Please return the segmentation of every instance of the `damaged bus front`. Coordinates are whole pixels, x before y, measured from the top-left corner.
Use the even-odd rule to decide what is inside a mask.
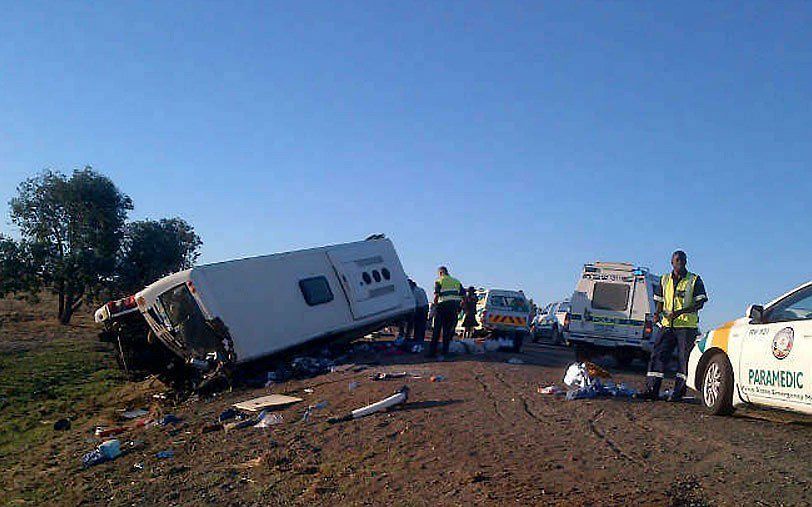
[[[192,278],[193,270],[189,269],[163,278],[136,294],[135,302],[154,336],[185,365],[209,375],[215,375],[235,360],[233,352],[233,344],[227,330],[220,319],[211,315],[199,298]],[[177,369],[181,366],[176,360],[165,366],[169,369]]]

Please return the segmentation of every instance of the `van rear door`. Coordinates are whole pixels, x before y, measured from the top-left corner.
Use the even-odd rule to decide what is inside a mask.
[[[595,282],[592,288],[590,320],[596,333],[608,337],[625,338],[629,332],[630,321],[629,314],[633,292],[633,282],[600,280]]]
[[[327,255],[341,281],[354,321],[396,308],[401,304],[401,295],[397,289],[396,283],[407,283],[391,243],[381,242],[370,242],[357,244],[343,245],[339,248],[328,250]],[[379,248],[370,248],[376,244]]]

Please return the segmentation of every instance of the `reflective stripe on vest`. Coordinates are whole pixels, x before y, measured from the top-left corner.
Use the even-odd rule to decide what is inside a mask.
[[[696,275],[692,273],[687,273],[675,286],[673,282],[672,274],[670,273],[662,276],[661,281],[664,299],[663,307],[664,313],[662,320],[662,327],[689,328],[697,328],[699,319],[697,312],[692,312],[679,315],[672,324],[667,317],[671,312],[694,305],[694,288],[696,279]]]
[[[457,280],[450,276],[444,276],[440,278],[435,282],[440,284],[440,289],[438,301],[440,303],[446,301],[461,301],[462,299],[460,292],[462,288],[462,284]]]

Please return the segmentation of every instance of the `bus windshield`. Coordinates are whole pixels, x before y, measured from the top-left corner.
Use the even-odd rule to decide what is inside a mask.
[[[169,322],[165,323],[175,337],[196,353],[204,355],[212,351],[216,351],[222,346],[221,341],[206,321],[195,299],[184,284],[175,287],[163,293],[159,298],[163,311],[163,315]]]

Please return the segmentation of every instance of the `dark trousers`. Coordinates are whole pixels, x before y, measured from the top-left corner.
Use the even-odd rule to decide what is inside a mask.
[[[664,328],[653,346],[647,376],[647,390],[658,394],[667,368],[676,346],[679,364],[674,386],[673,397],[681,398],[686,392],[687,371],[689,355],[698,333],[697,328]]]
[[[413,338],[416,342],[421,343],[425,340],[425,336],[428,316],[428,306],[423,306],[416,309],[412,322],[413,334]]]
[[[437,304],[434,322],[432,338],[428,355],[432,356],[436,354],[440,335],[443,339],[443,355],[448,354],[450,343],[455,334],[455,329],[458,318],[460,303],[452,300],[443,302]]]

